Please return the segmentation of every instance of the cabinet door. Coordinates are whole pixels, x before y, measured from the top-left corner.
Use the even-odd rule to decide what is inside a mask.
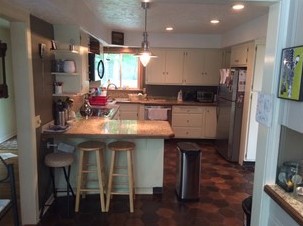
[[[247,65],[248,51],[248,45],[244,44],[246,45],[240,45],[232,47],[231,52],[231,66],[245,66]]]
[[[202,83],[202,70],[204,59],[203,51],[201,50],[187,50],[184,54],[184,65],[183,80],[183,84],[190,85],[201,85]]]
[[[204,137],[207,138],[216,138],[217,119],[216,114],[216,107],[207,107],[205,108],[204,121]]]
[[[146,84],[164,84],[165,82],[165,78],[166,74],[165,69],[165,50],[155,49],[154,50],[153,48],[152,53],[158,57],[156,58],[152,58],[146,68]]]
[[[122,120],[138,120],[138,104],[120,104],[119,113],[119,119]]]
[[[221,51],[216,49],[213,49],[209,50],[203,50],[204,54],[203,59],[204,59],[203,66],[202,79],[202,83],[203,85],[212,86],[218,86],[219,84],[219,79],[220,75],[219,71],[221,64]]]
[[[166,58],[165,72],[166,70],[165,77],[165,84],[182,84],[183,64],[183,51],[181,50],[166,50]]]

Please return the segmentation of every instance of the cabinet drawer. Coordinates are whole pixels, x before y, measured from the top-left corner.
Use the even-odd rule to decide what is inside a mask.
[[[172,126],[186,126],[201,127],[202,125],[202,115],[200,114],[189,114],[191,115],[185,114],[173,114],[172,119]]]
[[[120,107],[119,108],[120,111],[136,111],[137,113],[138,109],[138,104],[123,104],[119,103]]]
[[[185,106],[187,107],[181,106],[173,106],[172,112],[173,114],[176,113],[186,113],[188,114],[193,113],[200,114],[198,113],[203,113],[203,107],[191,106]]]
[[[175,134],[175,138],[201,138],[202,130],[201,128],[197,128],[183,127],[172,127]]]

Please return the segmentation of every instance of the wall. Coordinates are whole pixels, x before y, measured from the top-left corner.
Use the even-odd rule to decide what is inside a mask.
[[[150,48],[160,47],[173,48],[221,48],[221,39],[220,35],[207,35],[185,34],[178,34],[156,33],[149,33],[148,40],[150,44]],[[125,41],[126,45],[131,46],[140,46],[143,39],[142,33],[131,32],[127,33],[126,31],[125,36]]]
[[[257,143],[257,154],[255,172],[253,195],[252,220],[251,225],[257,226],[270,225],[297,225],[292,218],[283,211],[263,190],[265,184],[275,184],[280,135],[281,122],[288,122],[285,119],[292,117],[298,117],[291,119],[302,125],[300,118],[302,114],[299,114],[299,105],[292,109],[296,114],[289,113],[289,109],[284,107],[293,101],[282,100],[277,98],[278,83],[279,79],[278,77],[279,73],[281,52],[282,48],[303,42],[302,33],[299,26],[302,20],[303,2],[299,0],[287,1],[289,0],[282,0],[270,8],[266,47],[264,70],[264,74],[262,84],[262,92],[273,95],[272,116],[272,122],[270,128],[260,124]]]
[[[54,54],[50,51],[51,45],[51,40],[54,39],[54,33],[52,25],[34,16],[30,16],[31,37],[32,55],[33,78],[34,82],[35,115],[40,115],[41,123],[43,125],[53,120],[52,108],[53,104],[53,97],[52,99],[54,77],[51,74],[51,63],[54,58]],[[43,197],[49,185],[49,171],[47,167],[45,167],[44,162],[45,153],[41,141],[41,127],[36,129],[37,151],[38,180],[38,188],[39,204],[41,208]],[[42,43],[46,45],[44,56],[40,58],[39,49],[39,44]]]
[[[9,22],[5,20],[0,18],[0,19],[4,21],[3,23],[8,24],[8,27],[0,27],[0,39],[3,43],[7,43],[7,48],[5,60],[6,74],[7,86],[8,84],[9,98],[0,98],[0,125],[1,123],[0,132],[0,143],[8,139],[13,136],[17,133],[15,116],[16,112],[15,107],[15,99],[13,79],[12,69],[11,48],[10,33],[9,28]],[[2,81],[2,58],[1,58],[0,66],[0,70],[1,70],[0,74],[1,78],[0,81]]]
[[[266,37],[268,20],[268,15],[264,15],[253,20],[230,31],[222,35],[221,40],[222,38],[221,46],[222,48],[235,45],[237,44],[246,42],[259,39],[262,39]]]

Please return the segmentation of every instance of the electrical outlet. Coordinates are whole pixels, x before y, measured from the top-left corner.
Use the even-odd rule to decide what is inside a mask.
[[[38,116],[35,116],[35,128],[39,128],[41,126],[41,122],[40,115],[36,115]]]

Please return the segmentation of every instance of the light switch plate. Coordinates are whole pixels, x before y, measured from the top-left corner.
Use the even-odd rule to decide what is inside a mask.
[[[36,115],[38,116],[35,116],[35,128],[39,128],[41,126],[41,122],[40,115]]]

